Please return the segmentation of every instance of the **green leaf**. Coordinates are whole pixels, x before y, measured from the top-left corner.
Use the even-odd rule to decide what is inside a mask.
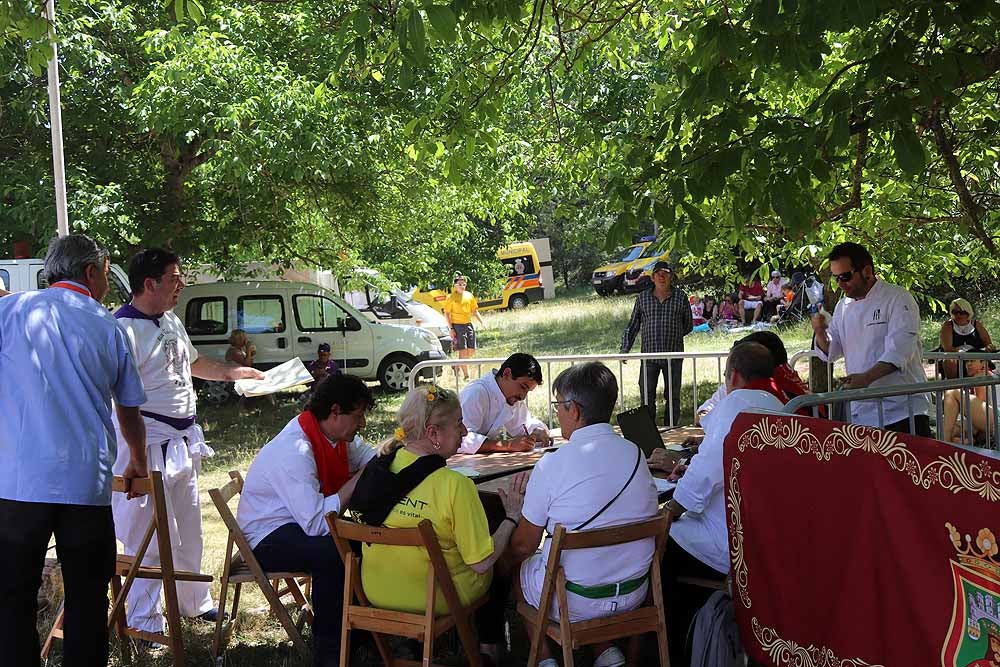
[[[419,11],[415,9],[410,13],[408,29],[409,44],[413,49],[414,56],[418,62],[423,63],[426,61],[426,41],[425,30],[422,17]]]
[[[371,25],[370,15],[365,11],[360,9],[355,11],[353,19],[353,28],[360,37],[367,37],[370,31]]]
[[[900,123],[892,137],[892,147],[898,165],[906,174],[915,175],[922,173],[926,166],[926,155],[923,147],[912,126],[907,123]]]
[[[441,5],[432,5],[425,8],[429,20],[434,30],[440,37],[446,41],[453,41],[457,34],[457,20],[455,14],[449,7]]]
[[[653,211],[654,217],[657,222],[664,231],[674,226],[675,218],[675,205],[672,203],[657,201],[653,205]]]

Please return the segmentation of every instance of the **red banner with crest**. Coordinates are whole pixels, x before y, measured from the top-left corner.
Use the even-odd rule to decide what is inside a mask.
[[[949,445],[934,440],[819,419],[746,413],[737,418],[725,443],[724,466],[733,594],[741,635],[748,654],[760,664],[778,667],[925,667],[1000,667],[1000,558],[995,536],[1000,532],[1000,458],[994,453]]]

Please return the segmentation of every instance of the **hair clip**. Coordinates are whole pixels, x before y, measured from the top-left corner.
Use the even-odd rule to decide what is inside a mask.
[[[394,430],[394,439],[399,442],[404,442],[406,433],[404,428],[400,426]]]
[[[429,402],[436,400],[437,396],[436,394],[437,390],[436,386],[432,385],[432,386],[428,388],[427,392],[426,399]]]

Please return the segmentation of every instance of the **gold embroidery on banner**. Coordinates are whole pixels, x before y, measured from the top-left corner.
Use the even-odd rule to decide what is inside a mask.
[[[910,449],[898,439],[895,433],[852,424],[839,425],[821,442],[798,420],[775,420],[763,417],[741,435],[737,444],[742,453],[747,447],[761,451],[768,446],[778,449],[792,449],[800,454],[813,455],[820,461],[829,461],[833,455],[848,457],[854,450],[879,455],[886,459],[892,469],[909,475],[914,484],[926,490],[935,484],[951,492],[968,491],[990,501],[1000,501],[1000,467],[994,470],[989,461],[981,463],[968,463],[964,452],[957,451],[947,456],[942,456],[923,466]]]
[[[732,463],[728,496],[731,526],[730,537],[730,551],[732,563],[732,575],[735,582],[744,607],[748,609],[753,605],[748,592],[748,570],[743,551],[743,528],[741,518],[740,509],[742,498],[739,486],[738,473],[741,463],[735,458]]]
[[[773,628],[763,627],[755,616],[752,620],[752,627],[754,635],[761,647],[777,665],[790,665],[796,667],[884,667],[880,665],[873,665],[859,658],[849,659],[842,659],[836,656],[831,649],[824,647],[817,647],[813,645],[803,646],[795,642],[782,639]]]

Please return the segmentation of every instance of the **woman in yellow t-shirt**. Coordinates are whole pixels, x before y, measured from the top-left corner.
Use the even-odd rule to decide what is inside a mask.
[[[476,335],[472,323],[474,317],[483,326],[483,322],[478,312],[478,303],[474,295],[467,291],[467,277],[456,272],[453,283],[453,291],[445,301],[444,306],[444,313],[447,318],[454,347],[458,351],[460,359],[469,359],[475,355],[476,343]],[[468,379],[468,367],[464,365],[460,367],[464,379]]]
[[[497,645],[502,637],[504,604],[510,587],[509,578],[493,576],[493,566],[505,549],[520,519],[527,474],[514,475],[501,497],[506,515],[495,532],[490,534],[486,514],[472,480],[443,466],[430,474],[391,510],[383,525],[393,528],[415,527],[424,519],[431,520],[459,597],[463,603],[471,603],[489,592],[489,601],[476,612],[476,620],[482,651],[497,663]],[[418,387],[409,392],[398,413],[399,426],[392,439],[381,444],[379,454],[396,453],[389,469],[396,474],[422,456],[435,455],[447,458],[455,454],[466,431],[457,393],[431,385]],[[416,547],[364,545],[362,562],[362,581],[365,593],[374,606],[417,613],[425,609],[427,572],[431,566],[426,550]],[[442,614],[447,612],[446,604],[439,590],[434,610]]]

